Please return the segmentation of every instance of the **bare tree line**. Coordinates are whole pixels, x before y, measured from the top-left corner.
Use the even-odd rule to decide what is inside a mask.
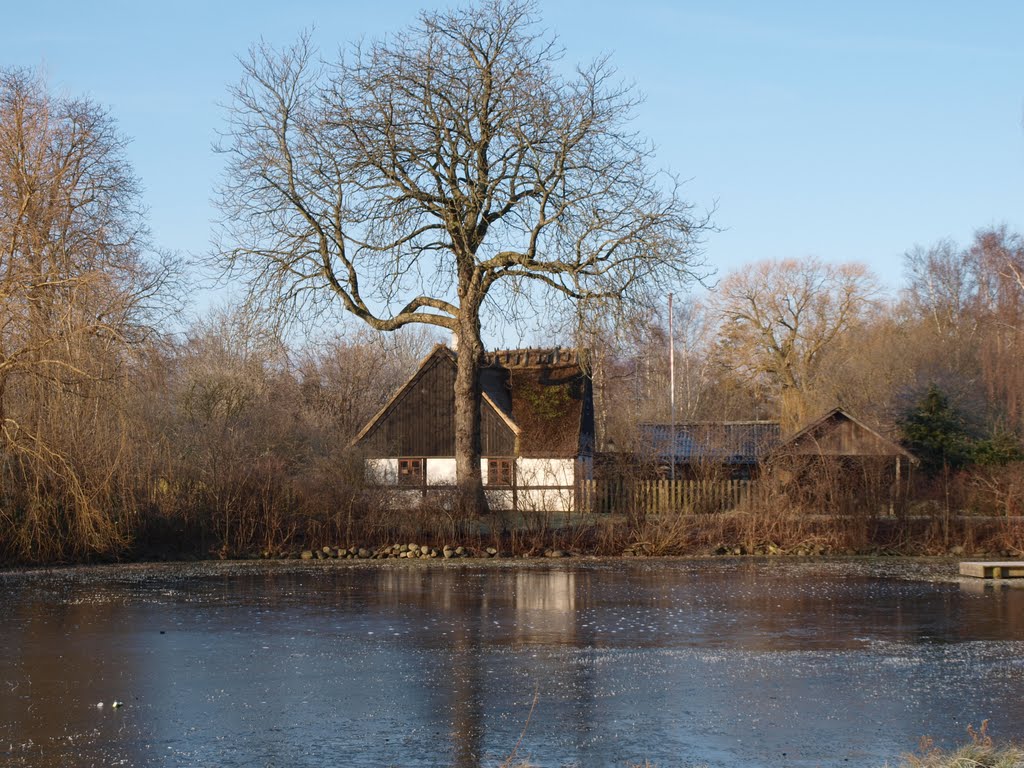
[[[962,247],[946,239],[929,247],[915,246],[904,255],[905,283],[896,296],[885,296],[878,279],[862,264],[828,264],[815,257],[755,262],[728,274],[703,295],[691,296],[676,312],[677,401],[681,421],[775,419],[790,433],[833,406],[843,406],[884,433],[895,434],[900,417],[934,385],[961,411],[972,432],[981,436],[1006,429],[1019,435],[1024,431],[1024,366],[1019,365],[1024,337],[1024,291],[1018,279],[1024,260],[1024,238],[1003,228],[978,230],[973,242]],[[645,421],[668,421],[667,317],[656,312],[634,322],[620,339],[600,330],[586,342],[605,353],[598,356],[611,389],[608,398],[633,404],[620,429],[609,422],[612,439],[628,439],[628,424]]]

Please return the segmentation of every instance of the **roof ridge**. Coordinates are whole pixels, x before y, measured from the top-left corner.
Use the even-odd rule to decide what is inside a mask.
[[[747,420],[729,421],[700,420],[696,421],[675,421],[675,427],[696,426],[781,426],[781,422],[774,420]],[[639,426],[650,427],[671,427],[673,423],[666,421],[645,421],[639,423]]]
[[[551,365],[580,365],[581,349],[555,346],[551,347],[536,348],[532,347],[511,349],[493,350],[484,354],[484,359],[488,365],[501,365],[507,367],[525,367]]]

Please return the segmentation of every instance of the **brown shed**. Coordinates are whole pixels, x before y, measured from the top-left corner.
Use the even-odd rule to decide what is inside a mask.
[[[890,457],[894,459],[905,459],[915,465],[919,460],[897,443],[886,438],[857,420],[838,406],[782,442],[775,451],[789,455],[833,457]]]
[[[799,485],[813,488],[817,486],[815,480],[831,477],[833,482],[843,477],[850,487],[859,491],[848,496],[825,494],[829,498],[842,501],[846,512],[887,507],[890,515],[906,497],[904,465],[917,465],[919,460],[900,445],[860,422],[840,408],[835,408],[784,441],[773,451],[771,459],[781,478],[789,477]],[[836,474],[822,473],[820,465],[822,460],[834,464]]]

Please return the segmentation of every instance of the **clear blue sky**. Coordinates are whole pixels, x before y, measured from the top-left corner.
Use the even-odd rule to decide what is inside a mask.
[[[559,34],[571,63],[609,52],[623,77],[635,82],[647,97],[636,126],[657,144],[660,162],[690,180],[689,196],[701,208],[717,204],[716,222],[724,231],[709,236],[705,255],[721,274],[756,259],[816,255],[830,261],[866,261],[892,289],[901,283],[903,251],[948,236],[966,243],[976,228],[1002,223],[1024,232],[1024,2],[901,2],[609,2],[541,2],[545,25]],[[221,162],[211,151],[228,85],[240,77],[236,57],[260,38],[283,45],[312,24],[325,53],[360,36],[375,37],[414,21],[424,2],[194,2],[92,2],[53,0],[7,6],[0,29],[0,65],[43,66],[53,89],[87,95],[108,106],[133,142],[130,155],[144,184],[156,241],[161,247],[193,254],[209,249],[212,191]]]

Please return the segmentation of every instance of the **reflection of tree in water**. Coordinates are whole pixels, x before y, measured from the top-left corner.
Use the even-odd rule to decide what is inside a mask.
[[[477,587],[479,580],[466,578],[464,569],[406,568],[384,568],[376,573],[376,600],[382,605],[407,616],[418,611],[437,619],[436,626],[445,628],[448,633],[443,639],[445,653],[439,658],[450,659],[450,665],[440,676],[435,692],[435,715],[443,711],[451,712],[449,730],[454,753],[451,763],[458,768],[476,768],[480,767],[484,727],[484,683],[481,656],[483,618],[489,603]],[[438,642],[439,638],[424,636],[419,641],[433,648]]]
[[[452,662],[450,695],[452,716],[451,733],[454,752],[453,765],[457,768],[477,768],[480,764],[484,731],[483,716],[484,711],[483,700],[484,690],[481,666],[481,603],[477,603],[475,615],[471,620],[456,623],[452,645]]]
[[[377,577],[377,599],[400,612],[412,613],[413,609],[442,618],[437,624],[449,630],[445,644],[450,665],[436,695],[448,705],[454,765],[460,768],[476,768],[481,764],[487,731],[485,714],[506,711],[512,704],[529,703],[537,687],[542,691],[522,748],[527,751],[532,731],[543,729],[544,689],[548,696],[570,696],[578,733],[588,733],[593,722],[594,670],[570,656],[541,657],[521,679],[489,680],[485,664],[490,648],[507,645],[586,646],[596,638],[581,637],[580,623],[591,576],[562,569],[475,572],[464,568],[403,568],[382,570]],[[493,735],[502,740],[493,747],[504,753],[512,750],[520,733],[515,730]],[[524,726],[529,706],[516,713],[522,720],[512,720],[516,727]],[[560,679],[566,689],[559,691],[552,685]],[[438,638],[422,638],[423,643],[433,644]]]

